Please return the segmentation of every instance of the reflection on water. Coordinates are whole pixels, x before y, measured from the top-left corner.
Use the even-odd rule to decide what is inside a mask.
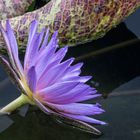
[[[20,140],[27,140],[25,139],[32,140],[46,140],[44,139],[54,140],[58,139],[62,140],[66,139],[73,140],[79,139],[81,138],[86,140],[87,138],[90,139],[95,137],[95,136],[84,133],[71,128],[59,123],[58,123],[49,117],[46,117],[46,115],[40,111],[36,111],[31,113],[31,112],[27,114],[25,118],[18,116],[12,116],[12,118],[15,122],[12,126],[1,134],[0,138],[2,139],[13,138],[14,136],[14,140],[18,140],[20,137]]]
[[[122,92],[122,89],[117,91],[118,94],[113,90],[123,84],[126,83],[136,77],[140,76],[140,62],[139,64],[140,56],[139,54],[140,50],[140,45],[139,41],[138,41],[124,48],[116,49],[103,54],[94,56],[90,56],[82,60],[84,63],[83,71],[83,75],[93,75],[94,78],[88,83],[95,87],[102,93],[104,97],[108,96],[108,99],[98,99],[106,110],[106,113],[96,117],[109,123],[109,126],[97,126],[99,130],[103,130],[101,131],[105,134],[97,139],[104,140],[116,140],[120,139],[135,140],[140,138],[140,122],[139,120],[140,116],[139,114],[140,110],[139,105],[140,97],[138,96],[139,92],[138,92],[140,85],[138,87],[137,94],[133,94],[133,90],[131,93],[131,88],[123,88],[131,94],[123,96],[124,92]],[[16,112],[8,117],[9,116],[0,116],[0,131],[2,132],[0,135],[0,140],[28,140],[67,140],[90,140],[98,138],[90,134],[82,132],[55,121],[51,118],[47,116],[39,110],[31,107],[27,113],[28,106],[25,106],[20,112]],[[82,55],[90,53],[121,42],[136,38],[137,37],[127,29],[123,23],[115,29],[110,32],[103,38],[81,46],[73,48],[70,48],[67,57],[73,56],[77,58]],[[11,101],[19,95],[19,93],[13,85],[12,86],[8,79],[3,80],[6,76],[1,67],[0,70],[0,80],[2,81],[0,84],[0,106],[4,105]],[[133,87],[131,83],[129,83],[128,87]],[[136,83],[140,83],[140,79]],[[113,94],[109,95],[110,91]],[[2,130],[7,129],[4,131]]]

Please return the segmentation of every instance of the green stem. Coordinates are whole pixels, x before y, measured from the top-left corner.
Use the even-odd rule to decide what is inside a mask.
[[[22,106],[23,106],[23,105],[28,103],[33,104],[33,102],[28,98],[29,97],[23,94],[20,95],[20,96],[10,103],[4,107],[0,110],[0,113],[5,114],[9,114],[18,108]]]

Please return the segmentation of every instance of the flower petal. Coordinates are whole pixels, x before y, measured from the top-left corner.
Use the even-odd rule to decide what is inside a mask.
[[[51,86],[36,92],[38,93],[38,94],[44,98],[44,100],[47,100],[48,101],[59,95],[63,94],[70,91],[71,90],[80,83],[76,82],[66,82],[64,83],[57,83]]]
[[[58,33],[59,32],[55,31],[51,38],[51,39],[47,45],[45,48],[45,46],[40,48],[40,52],[39,50],[40,56],[42,52],[43,53],[44,50],[47,49],[47,51],[51,51],[49,50],[53,48],[53,47],[57,48],[58,46],[58,41],[57,37]]]
[[[71,76],[68,77],[66,76],[64,77],[60,80],[65,81],[75,81],[79,82],[84,83],[88,81],[93,77],[91,76],[77,76],[69,77]]]
[[[36,34],[37,30],[37,26],[38,24],[36,20],[35,20],[31,23],[30,28],[28,42],[25,55],[24,62],[24,69],[26,69],[27,71],[28,67],[28,62],[30,59],[30,53],[35,50],[32,48],[34,47],[35,49],[35,46],[33,45],[37,37],[37,32]]]
[[[61,122],[73,127],[74,128],[76,128],[85,132],[86,132],[97,135],[101,135],[101,132],[94,127],[84,122],[77,120],[76,120],[71,117],[66,116],[61,114],[56,113],[58,112],[53,112],[53,111],[45,107],[40,101],[35,98],[34,99],[35,101],[38,106],[42,111],[48,115],[49,115],[53,118],[58,122]]]
[[[35,68],[33,65],[29,70],[27,74],[27,81],[30,88],[33,93],[35,92],[36,88],[36,73]]]
[[[53,114],[55,113],[51,114],[51,116],[59,122],[60,122],[72,127],[73,128],[75,128],[84,132],[85,132],[96,135],[101,135],[101,132],[94,127],[86,123],[72,118],[72,117],[65,116],[63,115],[62,117],[62,114],[55,114],[57,113]]]
[[[61,48],[60,50],[53,54],[51,60],[49,61],[50,65],[56,63],[54,64],[59,64],[65,56],[67,52],[68,48],[69,47],[64,47],[66,48]]]
[[[48,27],[45,33],[45,36],[43,40],[44,40],[41,46],[40,51],[44,49],[45,49],[46,45],[47,46],[49,35],[49,29]]]
[[[11,28],[9,21],[7,19],[6,23],[6,27],[7,37],[9,40],[11,50],[14,58],[17,58],[18,54],[18,47],[14,33],[12,29]]]
[[[75,119],[86,122],[96,124],[105,125],[108,124],[104,122],[90,117],[78,115],[73,115],[64,113],[64,115],[72,118]]]
[[[42,34],[43,31],[39,34],[40,33],[37,33],[37,26],[38,24],[36,20],[35,20],[31,23],[30,28],[30,30],[28,40],[28,42],[25,55],[24,62],[24,68],[27,74],[27,70],[30,68],[31,60],[34,60],[31,58],[35,55],[36,55],[37,52],[39,48],[40,43],[42,39],[42,37],[41,39],[42,35],[39,35]]]
[[[4,38],[5,42],[6,42],[6,46],[10,60],[10,61],[12,65],[13,69],[17,70],[18,68],[18,71],[17,71],[19,75],[23,75],[23,69],[21,64],[19,60],[18,53],[18,48],[15,36],[13,30],[12,30],[9,22],[7,19],[6,24],[6,32],[3,28],[1,24],[0,27],[1,25],[0,29]]]
[[[104,111],[104,110],[100,108],[97,104],[94,105],[90,104],[74,103],[62,105],[58,104],[46,103],[48,104],[53,108],[58,111],[62,113],[65,113],[75,115],[93,115],[100,114],[106,111]]]
[[[39,89],[43,88],[47,86],[49,86],[55,83],[56,80],[63,76],[64,71],[67,69],[74,60],[74,58],[70,58],[72,59],[67,59],[69,60],[65,61],[62,63],[58,65],[53,67],[50,69],[45,71],[43,75],[42,73],[42,75],[38,81],[38,87]]]
[[[29,33],[29,37],[27,46],[31,46],[29,45],[31,44],[35,34],[36,34],[38,26],[38,24],[37,20],[33,20],[30,25],[30,26],[29,30],[30,29]]]
[[[53,48],[48,52],[45,51],[45,49],[43,54],[38,56],[38,59],[35,64],[36,69],[37,73],[37,79],[39,79],[42,74],[45,70],[46,68],[48,71],[48,65],[49,65],[54,53],[56,49],[54,48]]]
[[[62,93],[57,96],[55,96],[49,100],[49,102],[59,104],[65,104],[70,103],[75,101],[79,101],[82,97],[83,100],[83,96],[88,96],[86,95],[92,94],[98,92],[95,90],[91,93],[91,88],[87,85],[79,83],[79,84],[69,91],[65,92],[62,94]]]
[[[8,61],[1,56],[0,57],[0,62],[4,67],[4,68],[10,77],[14,85],[16,85],[19,90],[20,91],[25,94],[25,93],[24,89],[23,89],[21,84],[19,83],[21,83],[19,78],[16,72],[13,70]]]
[[[81,72],[80,68],[83,66],[83,63],[79,63],[77,64],[76,64],[72,66],[69,67],[65,73],[64,75],[63,73],[63,77],[62,80],[66,78],[67,79],[72,77],[79,76]]]
[[[102,96],[101,94],[97,94],[93,95],[86,95],[79,97],[69,100],[68,101],[69,103],[76,102],[80,102],[85,101],[96,98]]]
[[[83,63],[80,63],[76,64],[70,67],[68,71],[71,73],[75,71],[76,71],[80,70],[83,65]]]
[[[84,96],[80,95],[82,96],[78,95],[79,96],[75,95],[73,95],[69,96],[71,95],[67,96],[60,97],[53,99],[51,99],[51,103],[62,104],[67,104],[77,102],[86,101],[91,99],[96,98],[101,96],[101,94],[97,94],[93,95],[82,95]]]
[[[52,111],[45,107],[38,99],[33,96],[33,98],[37,106],[45,113],[49,115],[51,112],[52,114]]]
[[[28,50],[26,51],[24,63],[24,69],[25,73],[27,73],[31,66],[32,68],[33,64],[34,66],[37,58],[38,52],[38,51],[40,44],[42,40],[43,35],[42,37],[43,32],[39,33],[36,33],[34,36],[32,44],[28,47],[27,45]]]

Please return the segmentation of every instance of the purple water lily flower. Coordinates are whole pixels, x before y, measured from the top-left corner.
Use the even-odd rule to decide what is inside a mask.
[[[84,63],[79,63],[71,66],[75,58],[71,58],[62,62],[63,59],[67,53],[68,47],[65,47],[58,50],[58,41],[57,36],[58,32],[57,31],[54,33],[49,41],[49,29],[44,29],[38,34],[37,29],[38,25],[36,19],[31,23],[29,36],[23,66],[22,65],[19,59],[18,52],[18,47],[14,33],[10,25],[8,20],[6,23],[6,28],[4,29],[1,24],[1,31],[7,46],[6,47],[9,57],[9,63],[5,58],[1,57],[2,62],[6,65],[12,74],[15,80],[19,87],[25,95],[32,103],[36,105],[43,110],[46,114],[51,114],[75,121],[83,125],[90,126],[86,123],[101,124],[105,124],[107,123],[89,117],[90,115],[94,115],[103,113],[104,111],[99,104],[86,104],[80,102],[95,98],[101,96],[97,92],[95,88],[93,88],[85,83],[92,77],[90,76],[80,76],[81,68]]]

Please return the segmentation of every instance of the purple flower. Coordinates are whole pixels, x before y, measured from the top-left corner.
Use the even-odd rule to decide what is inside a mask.
[[[57,31],[54,33],[49,41],[49,29],[43,29],[39,34],[37,31],[37,22],[35,19],[31,24],[27,47],[25,55],[23,67],[20,61],[18,55],[18,47],[14,33],[10,26],[9,21],[6,22],[6,31],[1,25],[1,31],[7,46],[6,47],[9,57],[9,62],[1,56],[1,59],[8,68],[12,74],[14,79],[23,93],[31,100],[32,104],[36,105],[43,110],[46,114],[52,114],[58,116],[75,121],[80,122],[80,123],[89,126],[85,122],[89,123],[98,124],[105,124],[107,123],[88,117],[91,115],[102,114],[105,110],[101,109],[99,104],[86,104],[81,102],[98,97],[101,94],[97,94],[96,89],[91,87],[85,83],[92,77],[90,76],[79,76],[81,71],[80,69],[83,64],[79,63],[71,66],[75,58],[71,58],[62,62],[63,59],[67,53],[68,47],[65,47],[58,50],[58,41],[57,36],[58,32]]]

